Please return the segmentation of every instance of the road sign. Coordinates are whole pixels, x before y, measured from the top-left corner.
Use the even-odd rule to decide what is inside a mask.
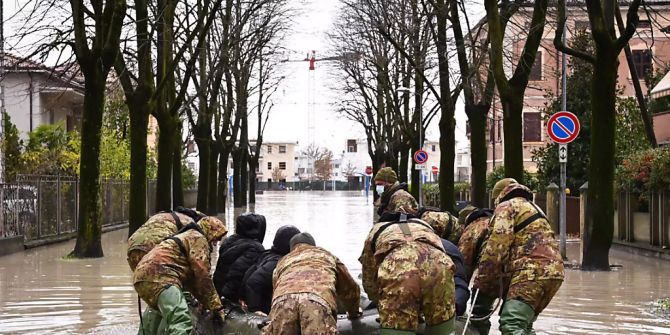
[[[547,132],[549,137],[555,142],[561,144],[566,144],[571,142],[578,136],[580,129],[580,124],[578,118],[572,113],[565,111],[560,111],[551,116],[547,124]]]
[[[426,165],[424,164],[416,164],[415,166],[415,170],[424,170],[426,169]]]
[[[365,172],[366,175],[371,175],[373,172],[373,168],[371,166],[367,166]]]
[[[423,164],[427,162],[428,158],[428,154],[426,151],[422,150],[417,150],[414,154],[414,156],[413,157],[416,164]]]
[[[432,166],[432,172],[435,173],[439,172],[439,168],[435,166]]]
[[[559,163],[567,163],[568,152],[567,148],[567,144],[560,144],[559,147]]]

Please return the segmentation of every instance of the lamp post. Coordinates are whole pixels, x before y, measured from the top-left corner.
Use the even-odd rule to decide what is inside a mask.
[[[418,108],[419,118],[418,126],[419,128],[419,149],[423,149],[423,121],[422,108]],[[423,170],[419,170],[420,175],[418,188],[419,196],[418,203],[420,208],[423,206],[423,194],[422,190],[423,178]],[[404,87],[397,87],[396,92],[405,94],[409,94],[416,95],[416,93],[411,92],[410,88]]]

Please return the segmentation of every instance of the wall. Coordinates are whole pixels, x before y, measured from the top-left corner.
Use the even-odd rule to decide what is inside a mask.
[[[29,132],[36,127],[41,120],[41,111],[38,89],[41,82],[41,75],[37,74],[32,74],[33,86],[32,95],[30,92],[30,76],[26,73],[11,73],[7,73],[3,81],[5,86],[6,111],[10,115],[12,123],[16,125],[22,139],[26,139]],[[32,115],[33,125],[32,129],[30,125],[31,121],[31,97],[32,99]]]
[[[268,142],[263,144],[260,152],[261,156],[259,160],[259,172],[257,175],[258,181],[267,181],[272,178],[275,183],[277,181],[272,177],[272,173],[275,167],[278,167],[280,162],[286,162],[286,169],[282,171],[285,180],[292,180],[296,172],[295,165],[295,143],[272,143]],[[279,153],[279,145],[286,146],[286,153]],[[267,147],[269,146],[273,147],[271,153],[268,153]],[[272,168],[268,170],[268,162],[271,162]]]
[[[670,112],[663,113],[658,113],[653,116],[653,125],[656,138],[659,144],[670,144]]]

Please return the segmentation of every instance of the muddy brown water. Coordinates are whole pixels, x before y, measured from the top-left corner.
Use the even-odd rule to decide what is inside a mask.
[[[131,284],[131,274],[125,260],[125,245],[126,229],[105,234],[103,238],[104,258],[87,260],[65,260],[61,259],[73,248],[73,241],[34,249],[0,258],[0,334],[131,334],[136,332],[138,322],[137,299]],[[535,324],[538,334],[670,334],[670,321],[661,319],[651,313],[650,302],[658,298],[670,296],[670,262],[651,259],[613,250],[611,254],[611,262],[623,266],[615,272],[583,272],[569,269],[561,290]],[[281,225],[292,224],[313,234],[318,244],[332,251],[341,258],[356,276],[361,271],[357,260],[373,216],[371,200],[367,201],[361,194],[353,192],[282,192],[258,196],[257,212],[266,215],[269,224],[264,244],[270,247],[275,230]],[[578,244],[572,242],[569,246],[569,259],[578,258]],[[232,229],[232,212],[227,220]],[[497,333],[494,319],[493,335]]]

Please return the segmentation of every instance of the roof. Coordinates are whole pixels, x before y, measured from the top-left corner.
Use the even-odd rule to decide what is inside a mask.
[[[61,81],[62,82],[83,89],[84,83],[84,79],[78,64],[74,61],[61,64],[55,67],[51,67],[39,62],[37,62],[28,58],[23,58],[10,53],[5,52],[3,64],[6,72],[40,72],[48,74],[51,77]]]
[[[650,93],[651,97],[655,99],[670,95],[670,72],[667,72],[658,84],[652,89]]]

